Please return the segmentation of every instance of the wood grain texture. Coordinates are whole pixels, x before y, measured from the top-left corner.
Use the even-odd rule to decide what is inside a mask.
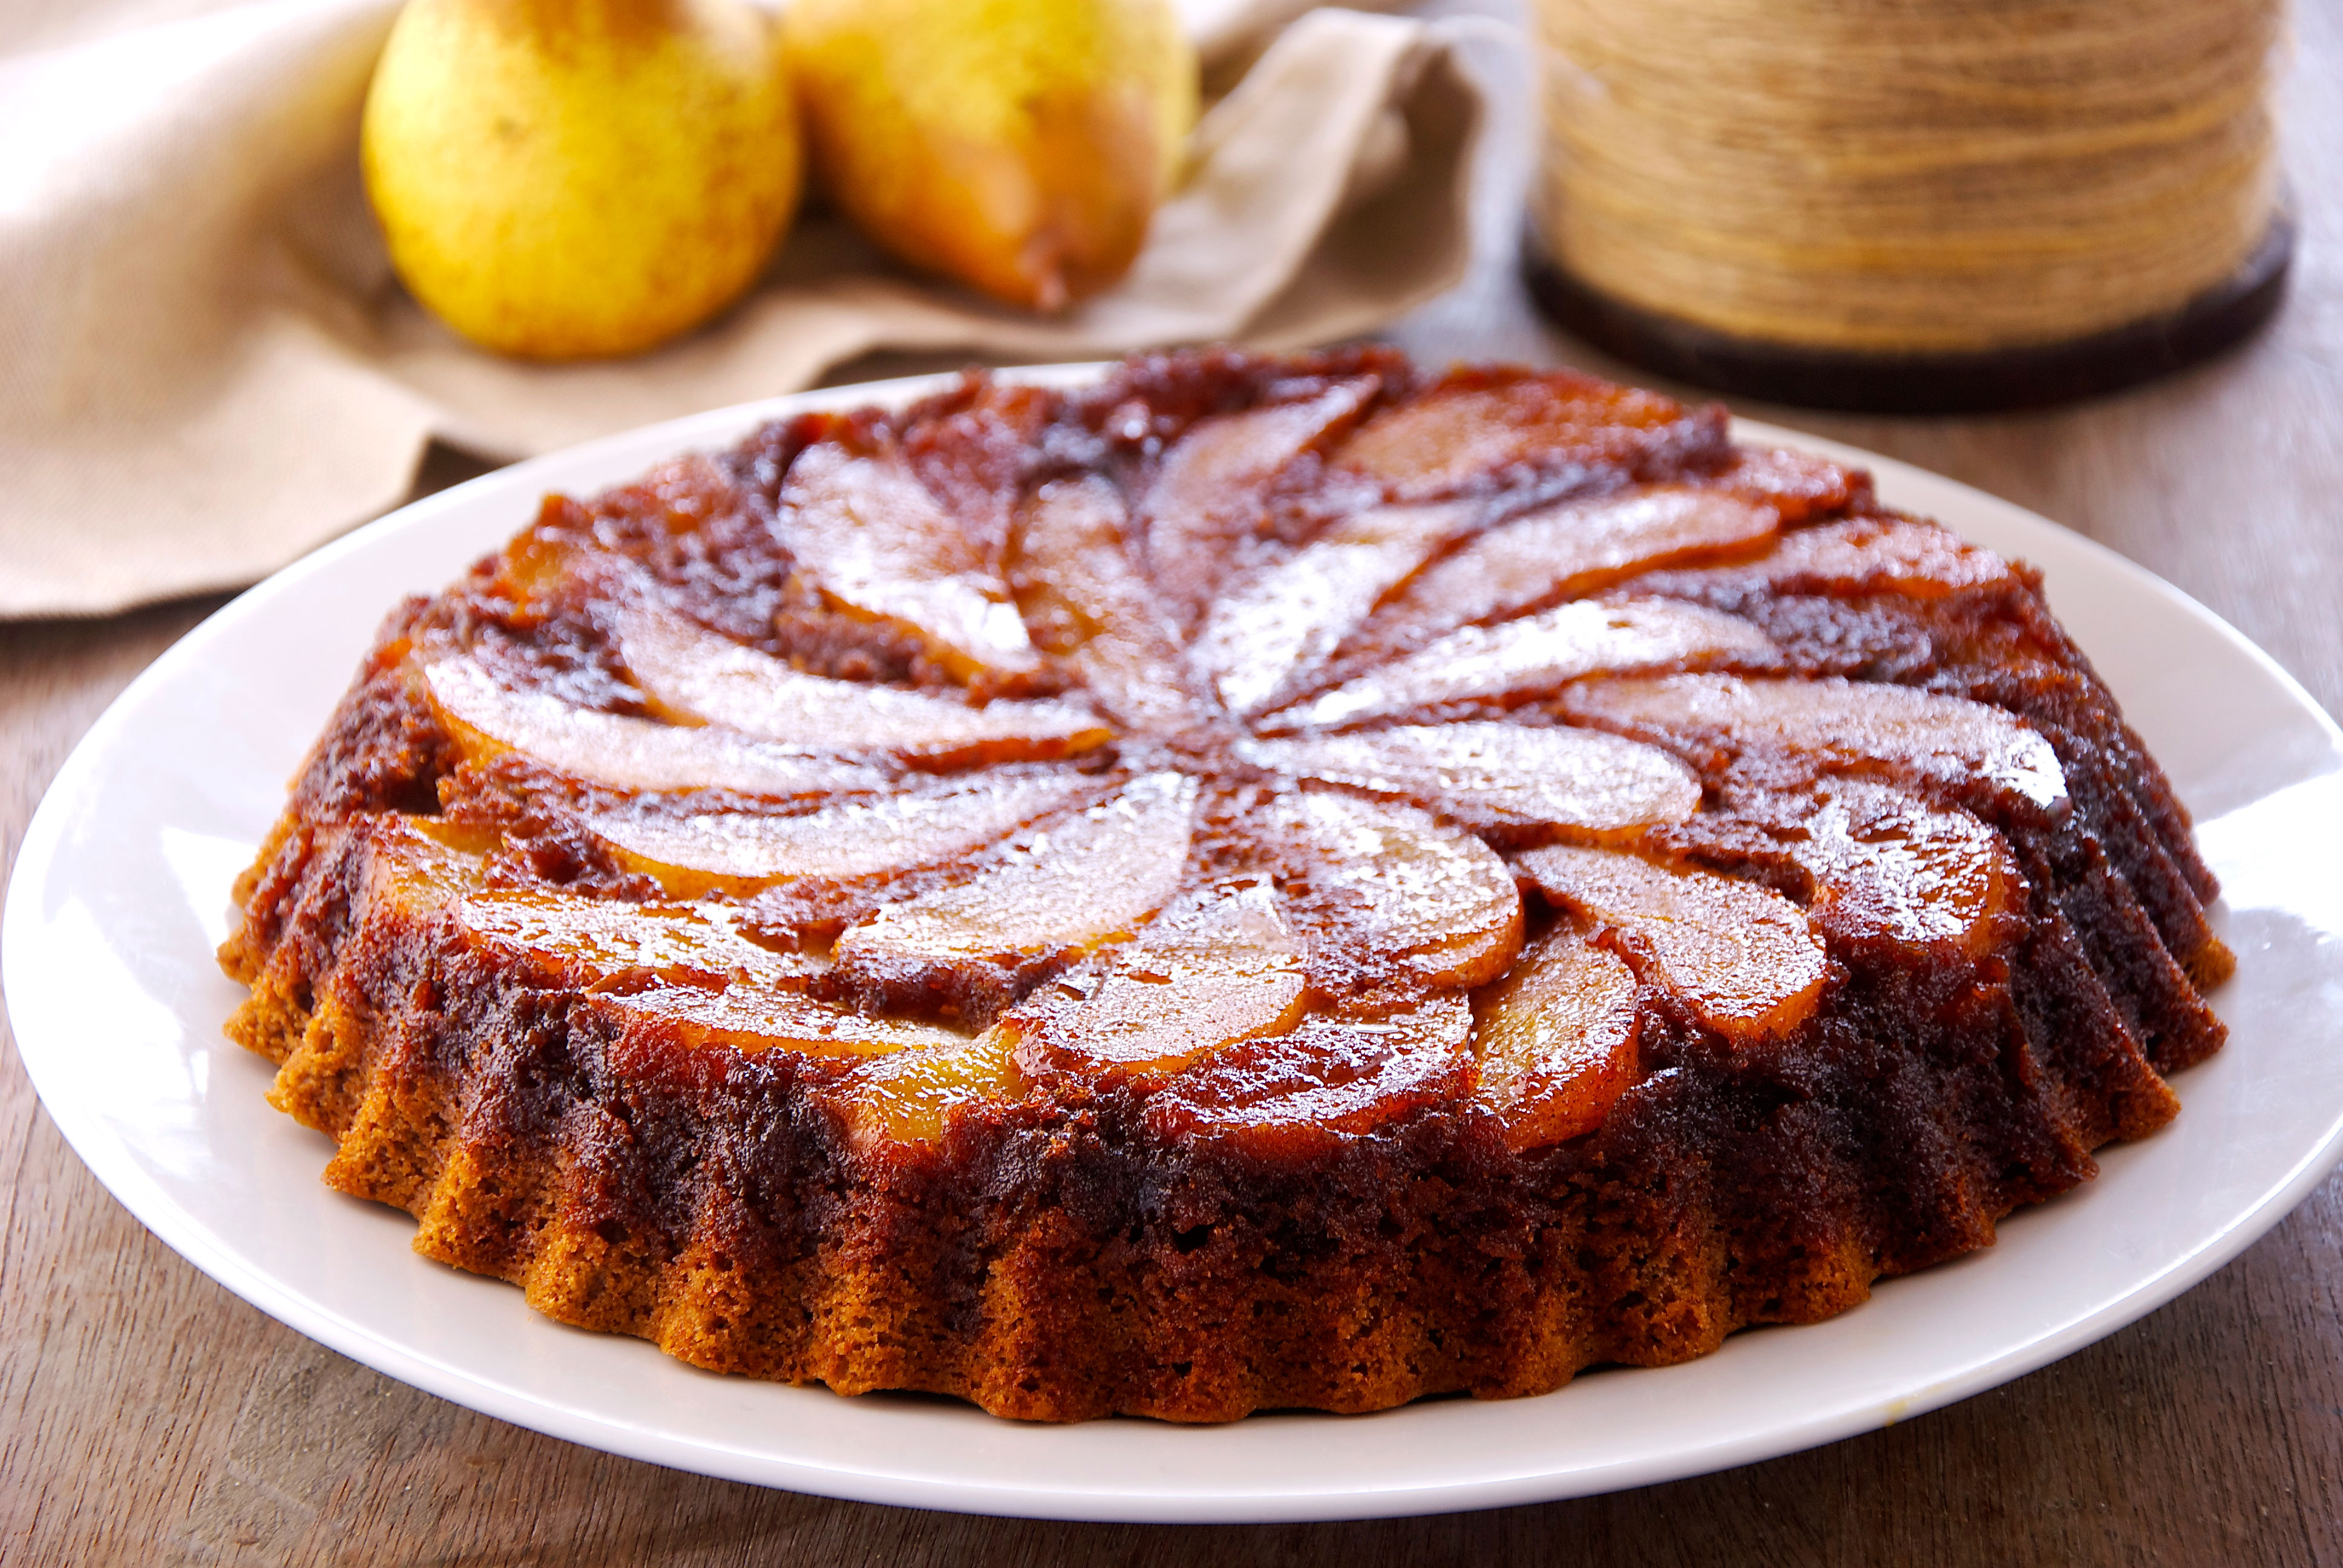
[[[392,1382],[275,1324],[182,1262],[121,1211],[75,1158],[36,1104],[10,1046],[0,1063],[0,1562],[32,1565],[116,1563],[583,1564],[1267,1563],[1372,1568],[1430,1561],[1565,1565],[2343,1563],[2343,1182],[2331,1182],[2236,1263],[2144,1322],[2013,1385],[1881,1432],[1724,1474],[1576,1503],[1423,1519],[1317,1526],[1163,1528],[996,1521],[831,1502],[705,1480],[590,1452],[505,1425]],[[2094,536],[2186,588],[2271,650],[2332,711],[2343,706],[2343,46],[2337,5],[2315,0],[2299,13],[2287,155],[2303,229],[2293,295],[2272,332],[2224,361],[2135,394],[2049,414],[1967,420],[1864,420],[1753,407],[1745,411],[1885,451],[1999,493]],[[74,742],[136,671],[216,605],[204,600],[105,621],[0,627],[0,849],[11,860],[33,806]],[[1527,122],[1511,91],[1483,194],[1483,264],[1465,286],[1399,326],[1393,338],[1425,359],[1500,357],[1606,367],[1540,325],[1513,277],[1512,257]]]

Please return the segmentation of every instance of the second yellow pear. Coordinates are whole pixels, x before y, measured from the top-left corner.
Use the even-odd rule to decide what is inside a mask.
[[[900,256],[1012,304],[1051,312],[1115,282],[1138,255],[1157,203],[1170,191],[1196,110],[1197,65],[1171,0],[795,0],[785,14],[785,35],[816,168],[830,197],[870,236]]]

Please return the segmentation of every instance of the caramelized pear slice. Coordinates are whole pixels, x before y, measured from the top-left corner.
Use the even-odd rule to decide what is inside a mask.
[[[418,677],[436,710],[468,757],[478,760],[513,751],[572,778],[626,791],[659,791],[709,788],[772,798],[877,791],[889,786],[890,777],[880,769],[742,736],[723,728],[679,728],[653,720],[579,709],[545,693],[505,688],[470,655],[450,654],[421,660]]]
[[[451,824],[436,819],[385,813],[364,820],[361,829],[368,838],[367,898],[370,903],[387,893],[405,912],[417,916],[479,888],[485,874],[487,854],[497,846],[496,832]]]
[[[1168,598],[1183,629],[1213,597],[1239,540],[1251,537],[1263,519],[1266,492],[1283,469],[1353,422],[1381,387],[1378,377],[1363,377],[1336,383],[1316,397],[1198,420],[1165,452],[1154,483],[1144,498],[1146,555],[1153,581]]]
[[[1526,949],[1507,977],[1475,998],[1473,1045],[1478,1066],[1476,1099],[1496,1114],[1507,1143],[1517,1151],[1547,1146],[1595,1131],[1620,1096],[1637,1081],[1639,1021],[1634,975],[1618,957],[1591,943],[1585,929],[1566,920]]]
[[[1086,709],[1067,702],[995,699],[980,707],[899,689],[803,673],[782,661],[711,632],[680,617],[638,605],[628,608],[618,618],[618,653],[662,718],[723,725],[742,734],[809,749],[889,752],[945,766],[1059,758],[1090,749],[1111,739],[1111,731]]]
[[[1466,989],[1502,975],[1522,943],[1523,919],[1517,888],[1503,861],[1476,837],[1440,823],[1416,807],[1306,789],[1276,799],[1272,819],[1312,852],[1312,886],[1357,906],[1350,913],[1351,929],[1364,945],[1433,987]]]
[[[494,890],[473,893],[453,907],[456,925],[469,940],[489,943],[572,988],[664,982],[713,989],[739,983],[761,990],[799,990],[824,964],[805,954],[778,952],[748,939],[739,930],[737,911],[726,905],[647,906],[530,890]]]
[[[962,786],[932,793],[833,804],[797,817],[733,812],[680,814],[671,809],[628,809],[598,813],[588,818],[588,829],[613,849],[620,864],[652,876],[672,896],[699,897],[714,890],[743,895],[779,880],[802,879],[845,881],[953,860],[1048,814],[1100,794],[1101,782],[1081,774],[1002,771],[978,774]]]
[[[940,1141],[957,1117],[978,1106],[1008,1102],[1021,1094],[1023,1086],[1007,1038],[996,1030],[968,1040],[877,1057],[850,1072],[835,1091],[850,1145],[860,1152],[885,1146],[929,1146]]]
[[[1139,777],[1109,799],[1032,834],[1005,859],[966,882],[885,907],[840,937],[834,951],[840,967],[876,970],[1069,956],[1127,936],[1171,897],[1187,860],[1196,784],[1183,774],[1162,772]]]
[[[1263,882],[1206,891],[1165,910],[1101,976],[1068,977],[1006,1016],[998,1026],[1013,1040],[1019,1065],[1030,1075],[1053,1070],[1091,1079],[1169,1073],[1237,1041],[1290,1031],[1302,1018],[1305,992],[1302,940],[1279,913],[1272,892]]]
[[[1031,671],[1039,662],[1006,585],[966,531],[957,525],[904,463],[895,456],[856,456],[827,442],[809,447],[789,466],[778,528],[798,564],[830,603],[850,615],[894,625],[921,638],[930,658],[956,679]]]
[[[1379,617],[1379,623],[1421,634],[1443,632],[1460,626],[1508,617],[1555,601],[1583,597],[1639,573],[1698,558],[1753,548],[1775,534],[1778,518],[1774,509],[1712,489],[1668,484],[1537,508],[1483,534],[1421,573]]]
[[[1158,1135],[1182,1141],[1227,1139],[1258,1158],[1290,1161],[1322,1154],[1346,1138],[1374,1133],[1421,1108],[1451,1105],[1469,1092],[1472,1010],[1464,998],[1452,993],[1423,998],[1413,1008],[1374,1020],[1311,1017],[1290,1034],[1247,1041],[1212,1055],[1170,1081],[1149,1102],[1146,1120]]]
[[[1475,827],[1514,825],[1554,826],[1601,835],[1684,820],[1696,809],[1703,795],[1698,781],[1684,765],[1658,749],[1595,730],[1471,722],[1237,742],[1237,753],[1257,766],[1379,794],[1405,796]]]
[[[1706,870],[1665,868],[1623,851],[1559,846],[1527,851],[1516,860],[1521,870],[1548,899],[1598,927],[1619,932],[1626,955],[1644,979],[1663,985],[1699,1020],[1737,1045],[1751,1046],[1791,1033],[1814,1013],[1829,974],[1824,950],[1803,910],[1768,890]]]
[[[1119,493],[1109,480],[1095,475],[1053,481],[1040,487],[1021,515],[1013,582],[1023,612],[1050,651],[1070,658],[1093,699],[1121,720],[1145,730],[1168,734],[1192,724],[1201,715],[1187,685],[1178,642],[1155,593],[1132,563],[1123,538],[1127,514]]]
[[[1297,675],[1323,661],[1379,602],[1413,574],[1472,514],[1461,504],[1376,508],[1342,518],[1295,555],[1251,578],[1218,600],[1198,635],[1193,654],[1198,667],[1212,675],[1222,704],[1232,713],[1248,716],[1270,706]]]
[[[641,1030],[694,1050],[719,1047],[750,1052],[782,1049],[817,1056],[878,1056],[900,1052],[956,1050],[970,1043],[970,1036],[938,1024],[862,1015],[796,991],[736,984],[716,991],[691,986],[661,985],[598,998],[596,1003]]]
[[[1933,524],[1904,518],[1860,518],[1795,530],[1783,535],[1771,552],[1746,568],[1779,589],[1855,595],[1891,592],[1916,598],[1940,598],[1960,591],[2014,580],[2006,561],[1993,552],[1970,544],[1947,529]]]
[[[1775,652],[1771,640],[1748,622],[1716,611],[1666,599],[1633,599],[1614,603],[1574,601],[1530,618],[1490,627],[1464,627],[1411,655],[1272,719],[1274,729],[1333,728],[1455,701],[1491,700],[1509,705],[1552,694],[1560,686],[1587,675],[1715,658],[1761,658]]]
[[[967,1043],[970,1036],[940,1026],[860,1015],[805,994],[807,983],[826,967],[826,960],[804,954],[775,952],[741,934],[738,911],[729,905],[643,906],[528,890],[476,891],[453,906],[453,923],[468,942],[492,947],[506,962],[518,961],[658,1036],[688,1047],[725,1046],[746,1050],[781,1049],[819,1055],[866,1055]]]
[[[1573,717],[1654,739],[1677,738],[1748,747],[1780,747],[1855,771],[1904,772],[1959,788],[1981,781],[1996,792],[2054,813],[2064,807],[2067,794],[2060,762],[2046,738],[1998,707],[1890,684],[1827,679],[1796,681],[1745,679],[1725,675],[1685,675],[1666,678],[1590,682],[1564,693],[1564,707]]]
[[[1731,462],[1710,480],[1716,487],[1774,509],[1785,526],[1841,509],[1869,495],[1872,487],[1869,474],[1817,456],[1781,448],[1735,447]]]
[[[1563,371],[1515,377],[1480,386],[1451,382],[1374,416],[1344,444],[1334,458],[1335,468],[1373,477],[1396,500],[1423,499],[1502,480],[1523,467],[1541,471],[1617,466],[1648,451],[1686,417],[1683,406],[1661,395],[1608,383],[1575,372]]]
[[[1815,877],[1818,888],[1808,913],[1818,927],[1835,937],[1860,943],[1886,942],[1983,958],[1994,949],[2000,920],[2016,911],[2025,888],[2016,863],[1996,832],[1965,811],[1935,808],[1887,789],[1840,779],[1804,823],[1805,837],[1789,845],[1795,859]]]

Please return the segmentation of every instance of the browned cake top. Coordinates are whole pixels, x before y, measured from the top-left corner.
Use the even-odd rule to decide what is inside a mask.
[[[2032,589],[1999,558],[1873,504],[1865,477],[1817,459],[1731,447],[1718,414],[1565,373],[1463,370],[1432,381],[1372,351],[1299,362],[1203,357],[1139,362],[1071,396],[975,379],[906,411],[811,416],[768,428],[724,458],[688,457],[588,504],[553,497],[534,526],[385,645],[384,689],[438,739],[379,848],[415,908],[468,942],[591,997],[644,1040],[834,1059],[844,1112],[865,1145],[935,1139],[955,1106],[1137,1092],[1158,1132],[1300,1151],[1433,1107],[1479,1106],[1523,1149],[1580,1136],[1672,1052],[1763,1053],[1809,1031],[1852,956],[1978,959],[2021,927],[2022,873],[1995,823],[2058,824],[2071,809],[2061,761],[2042,732],[2000,706],[1872,677],[1910,653],[1907,628],[1748,614],[1750,594],[1929,602]],[[312,770],[311,808],[348,807],[347,773]]]

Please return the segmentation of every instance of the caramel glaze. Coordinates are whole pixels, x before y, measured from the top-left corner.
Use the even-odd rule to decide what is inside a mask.
[[[2162,1076],[2218,1049],[2222,1029],[2197,992],[2227,970],[2203,910],[2215,890],[2170,787],[2043,603],[2036,577],[1878,507],[1859,473],[1726,445],[1721,415],[1574,377],[1476,368],[1431,381],[1383,350],[1281,359],[1218,353],[1144,357],[1072,396],[968,380],[910,411],[799,417],[587,502],[550,498],[531,529],[441,596],[394,615],[297,781],[288,810],[237,890],[246,915],[221,959],[253,991],[229,1032],[281,1065],[274,1102],[337,1141],[329,1183],[414,1211],[426,1256],[523,1284],[530,1304],[572,1324],[640,1335],[703,1367],[837,1388],[942,1391],[1011,1417],[1067,1421],[1121,1412],[1212,1422],[1273,1406],[1369,1411],[1444,1390],[1496,1397],[1550,1391],[1586,1364],[1678,1362],[1747,1323],[1815,1322],[1862,1302],[1873,1282],[1990,1244],[1999,1217],[2088,1179],[2097,1145],[2154,1131],[2177,1110]],[[458,883],[649,905],[667,895],[583,826],[622,797],[508,755],[471,759],[407,674],[417,647],[458,645],[504,678],[598,712],[640,716],[646,701],[609,655],[608,609],[558,569],[582,554],[628,564],[699,624],[815,673],[954,689],[917,635],[825,603],[772,527],[791,462],[817,441],[907,463],[991,559],[1009,550],[1019,498],[1055,477],[1104,473],[1141,515],[1166,450],[1207,419],[1322,397],[1334,385],[1371,387],[1344,426],[1275,464],[1238,555],[1273,560],[1370,487],[1426,488],[1479,508],[1459,538],[1540,504],[1660,482],[1707,486],[1778,510],[1779,546],[1642,575],[1606,589],[1723,610],[1761,628],[1776,651],[1728,661],[1748,678],[1845,677],[1969,699],[2022,719],[2050,743],[2066,786],[2060,800],[1887,757],[1855,772],[1744,733],[1645,727],[1602,708],[1602,680],[1415,716],[1592,724],[1653,741],[1693,769],[1704,804],[1690,819],[1613,837],[1652,859],[1750,880],[1811,911],[1829,960],[1822,1003],[1778,1040],[1731,1040],[1640,968],[1636,1076],[1590,1134],[1521,1151],[1473,1096],[1463,991],[1426,992],[1346,947],[1342,901],[1260,825],[1277,791],[1222,718],[1066,762],[1112,781],[1162,765],[1201,775],[1191,878],[1277,877],[1310,948],[1311,1019],[1293,1034],[1230,1045],[1171,1080],[1040,1070],[1013,1091],[961,1104],[925,1140],[875,1139],[857,1108],[856,1058],[730,1045],[626,999],[706,977],[622,970],[582,988],[443,914]],[[1954,940],[1833,898],[1818,810],[1862,833],[1934,812],[1989,824],[2012,869]],[[801,963],[819,995],[824,944],[876,908],[978,876],[998,849],[853,883],[748,900],[739,930]],[[982,973],[959,994],[881,1000],[971,1030],[1071,970],[1062,957]],[[1397,439],[1342,445],[1390,409],[1467,433],[1443,470]],[[1046,648],[1030,668],[966,679],[968,700],[1072,690],[1066,665]],[[640,809],[803,811],[806,800],[654,799]],[[1358,644],[1328,661],[1298,693],[1334,689],[1378,652]],[[894,788],[924,789],[919,767],[863,757]],[[1557,918],[1534,892],[1523,903],[1533,940]],[[397,830],[427,823],[447,870]],[[1635,963],[1632,930],[1599,939]],[[1483,429],[1462,406],[1512,410]]]

